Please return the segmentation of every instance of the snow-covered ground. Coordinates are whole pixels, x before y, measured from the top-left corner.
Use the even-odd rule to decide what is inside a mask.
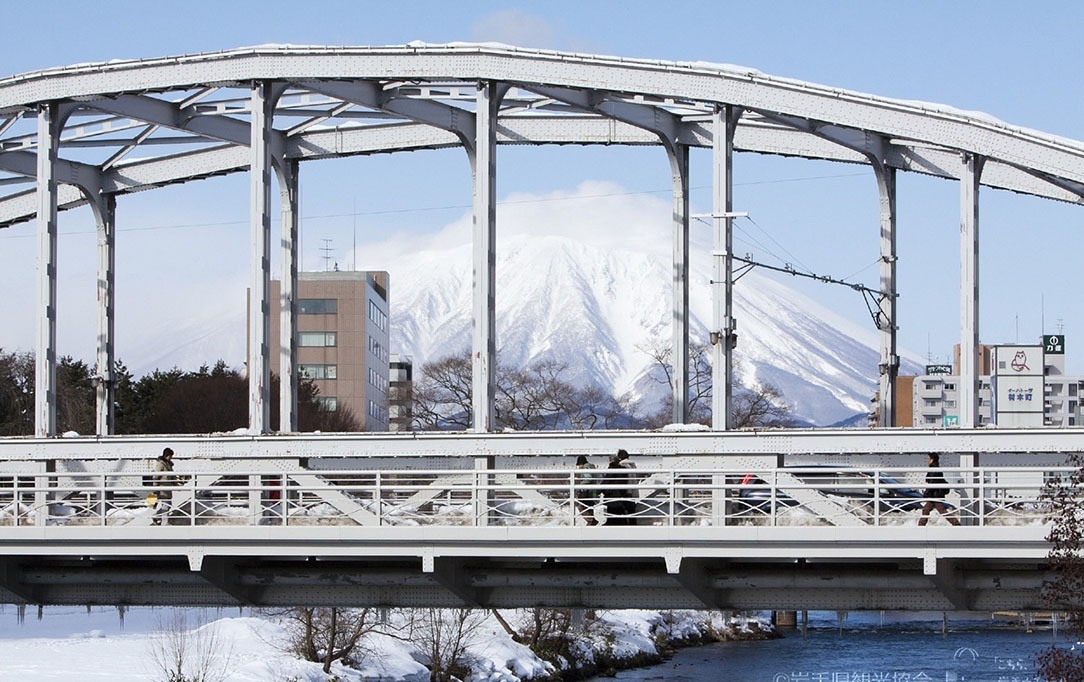
[[[190,642],[214,633],[224,645],[217,651],[230,654],[227,666],[215,666],[224,670],[223,682],[327,682],[319,664],[306,662],[282,651],[283,627],[274,622],[230,609],[133,608],[126,611],[122,622],[116,608],[46,607],[40,620],[35,607],[26,608],[24,621],[20,624],[16,606],[0,606],[0,682],[69,682],[75,674],[80,681],[151,682],[165,678],[155,660],[155,648],[183,617]],[[595,651],[622,658],[656,654],[656,628],[665,628],[674,639],[696,636],[707,613],[688,611],[666,612],[630,610],[599,612],[597,622],[582,635],[577,645],[589,660]],[[468,652],[473,660],[470,682],[511,682],[547,676],[554,669],[523,645],[515,642],[492,616],[485,617],[475,632]],[[366,639],[367,656],[357,670],[334,665],[331,673],[343,682],[367,680],[428,681],[429,674],[413,644],[389,636],[377,635]],[[501,612],[514,623],[516,612]]]

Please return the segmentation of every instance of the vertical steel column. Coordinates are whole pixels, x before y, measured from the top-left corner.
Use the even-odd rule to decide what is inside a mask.
[[[57,252],[58,230],[57,215],[57,183],[55,174],[62,117],[59,103],[51,102],[39,106],[37,116],[37,224],[38,250],[36,267],[37,273],[37,325],[35,379],[35,436],[40,437],[56,436],[56,396]]]
[[[299,232],[299,199],[298,160],[284,160],[278,166],[281,214],[281,254],[282,258],[279,361],[280,373],[280,413],[279,431],[284,432],[296,432],[298,428],[298,408],[297,325],[298,303],[297,297]]]
[[[263,81],[253,84],[251,92],[250,209],[251,244],[251,280],[249,310],[248,379],[249,389],[249,428],[254,433],[268,433],[269,416],[270,358],[269,345],[270,325],[270,212],[271,158],[270,145],[274,100],[271,83]]]
[[[496,126],[499,101],[497,86],[493,83],[479,83],[477,90],[476,125],[475,147],[473,157],[473,321],[472,388],[473,432],[487,432],[493,430],[495,418],[496,331],[495,327],[496,195]]]
[[[888,166],[879,161],[873,163],[880,196],[880,218],[881,228],[880,251],[880,287],[882,294],[880,298],[877,325],[880,331],[881,349],[879,387],[879,426],[888,427],[895,425],[896,402],[895,395],[899,364],[897,345],[897,278],[896,225],[897,221],[896,204],[896,169]]]
[[[974,428],[978,422],[978,373],[977,369],[979,334],[979,183],[985,158],[972,154],[966,154],[962,157],[963,169],[960,182],[960,231],[961,243],[960,305],[961,323],[960,354],[960,428]]]
[[[97,308],[96,433],[100,435],[112,435],[115,431],[115,410],[116,380],[114,372],[115,358],[115,246],[116,229],[115,225],[116,195],[98,193],[93,202],[98,238]]]
[[[733,209],[733,139],[741,110],[727,105],[716,108],[713,117],[713,269],[712,283],[713,327],[718,336],[712,343],[712,429],[717,430],[729,430],[732,426],[730,413],[733,379],[733,352],[736,341],[736,325],[733,315],[732,213]]]
[[[672,422],[684,423],[688,420],[689,397],[689,283],[688,279],[689,249],[689,199],[688,195],[689,159],[689,147],[683,144],[667,145],[672,172],[673,204],[673,288],[672,353],[673,399]]]

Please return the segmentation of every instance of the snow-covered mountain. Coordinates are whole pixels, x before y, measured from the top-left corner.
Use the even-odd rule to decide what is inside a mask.
[[[596,244],[560,235],[514,234],[500,242],[497,266],[497,331],[499,362],[519,367],[547,357],[568,363],[568,377],[648,400],[657,399],[664,387],[643,378],[653,365],[646,349],[657,341],[670,342],[671,274],[668,253]],[[872,330],[863,330],[779,282],[753,271],[744,276],[736,287],[735,316],[738,321],[739,380],[747,386],[764,381],[779,388],[798,418],[826,426],[867,410],[877,374],[877,338]],[[414,356],[415,365],[468,349],[471,342],[471,246],[463,245],[410,254],[390,263],[394,351]],[[694,339],[705,340],[711,319],[709,246],[694,243],[690,277],[691,326]]]
[[[671,311],[671,203],[659,197],[632,192],[612,183],[591,181],[572,189],[538,194],[510,194],[503,199],[498,212],[497,315],[499,362],[508,366],[525,366],[541,358],[554,358],[568,365],[566,377],[646,400],[658,400],[665,389],[645,376],[652,364],[646,349],[657,343],[669,344]],[[736,286],[735,316],[738,324],[738,379],[747,386],[764,381],[780,389],[798,418],[820,425],[833,424],[867,411],[877,375],[878,339],[871,325],[856,325],[783,284],[755,270],[744,275]],[[390,271],[392,352],[412,355],[415,365],[467,350],[471,344],[471,219],[467,214],[435,231],[392,234],[362,245],[342,262],[358,262],[362,269]],[[238,367],[244,362],[245,332],[243,310],[226,300],[214,310],[203,300],[184,325],[152,323],[122,335],[121,355],[138,374],[156,367],[194,368],[221,357]],[[691,237],[691,325],[694,339],[704,341],[711,320],[709,228],[694,222]],[[232,281],[222,289],[240,292],[235,300],[242,300],[244,284]],[[146,312],[175,317],[177,311],[152,309]],[[917,362],[905,362],[904,373],[918,369]],[[229,313],[216,312],[229,303]]]

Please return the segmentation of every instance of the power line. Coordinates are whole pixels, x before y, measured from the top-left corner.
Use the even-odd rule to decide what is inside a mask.
[[[439,206],[419,207],[319,214],[306,216],[305,221],[321,220],[362,216],[374,216],[471,209],[472,204],[455,204]],[[584,200],[628,196],[641,196],[671,193],[671,189],[648,190],[605,193],[498,201],[497,206]],[[117,232],[132,232],[248,225],[249,219],[195,223],[180,223],[122,228]],[[864,173],[847,173],[841,174],[810,176],[734,183],[735,186],[750,186],[799,182],[843,178],[868,175]],[[96,234],[96,230],[78,230],[61,232],[65,235]],[[2,235],[0,239],[19,239],[35,237],[34,234],[26,235]],[[710,189],[710,185],[690,187],[690,191]],[[279,222],[276,217],[272,222]]]

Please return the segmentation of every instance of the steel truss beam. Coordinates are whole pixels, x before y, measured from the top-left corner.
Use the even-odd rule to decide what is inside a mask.
[[[118,95],[118,96],[81,102],[82,105],[115,115],[146,123],[181,131],[191,132],[201,136],[247,147],[251,142],[250,124],[228,116],[200,113],[198,105],[178,106],[163,100],[143,95]],[[275,132],[271,137],[272,153],[281,157],[285,146],[283,134]]]
[[[355,155],[456,147],[462,143],[455,135],[423,124],[390,124],[351,129],[309,131],[287,139],[286,157],[304,161]],[[103,173],[100,181],[103,191],[121,194],[248,170],[248,155],[243,149],[231,146],[218,147],[115,165]],[[659,144],[657,135],[624,123],[596,117],[518,117],[501,118],[497,144],[600,144],[645,145]],[[868,164],[865,155],[801,131],[765,125],[743,119],[735,133],[734,151],[796,156],[841,162]],[[958,153],[938,149],[909,147],[894,141],[884,150],[886,167],[958,181],[961,175]],[[981,180],[986,186],[1068,202],[1084,203],[1079,194],[1061,189],[1015,167],[987,161]],[[0,227],[31,220],[35,214],[34,190],[0,196]],[[92,188],[97,180],[94,167],[60,159],[57,165],[60,180]],[[678,141],[694,146],[710,146],[712,137],[708,127],[698,122],[685,122],[680,130]],[[59,187],[58,209],[66,210],[86,204],[81,194],[66,186]],[[16,160],[20,172],[27,172],[27,163]],[[0,153],[0,162],[12,152]]]

